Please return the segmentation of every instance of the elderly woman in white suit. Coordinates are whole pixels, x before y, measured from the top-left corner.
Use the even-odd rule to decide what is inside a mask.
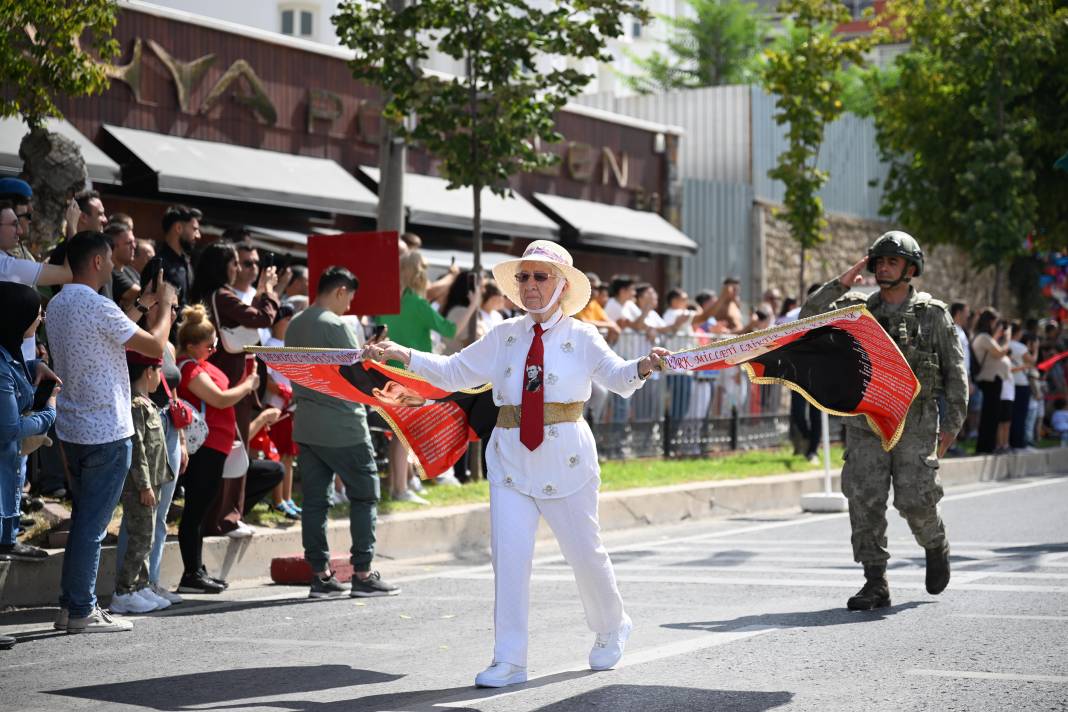
[[[597,510],[600,473],[594,437],[582,414],[594,380],[625,397],[635,392],[668,352],[656,347],[644,358],[625,361],[612,351],[595,328],[570,317],[590,301],[590,281],[573,265],[571,255],[556,243],[536,240],[520,258],[499,263],[492,272],[505,295],[524,308],[528,315],[507,320],[457,354],[442,356],[412,350],[387,341],[368,347],[367,356],[376,360],[398,360],[439,388],[453,391],[490,383],[500,412],[486,455],[490,485],[492,562],[495,575],[495,645],[492,665],[476,676],[476,686],[501,687],[527,681],[529,584],[537,525],[541,516],[546,518],[575,577],[589,628],[597,635],[588,659],[592,670],[607,670],[618,663],[632,627],[618,590],[612,564],[600,538]]]

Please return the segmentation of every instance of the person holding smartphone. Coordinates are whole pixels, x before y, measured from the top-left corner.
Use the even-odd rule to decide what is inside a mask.
[[[46,367],[39,374],[37,363],[25,361],[22,350],[23,339],[33,336],[42,318],[40,294],[31,287],[11,282],[0,282],[0,303],[4,304],[6,318],[0,321],[0,560],[44,561],[48,555],[43,549],[17,542],[20,514],[20,502],[25,475],[21,454],[23,439],[46,434],[56,418],[56,397],[58,393],[58,379]],[[41,386],[35,399],[35,380]]]

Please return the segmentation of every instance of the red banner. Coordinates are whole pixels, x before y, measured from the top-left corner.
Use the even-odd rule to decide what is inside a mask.
[[[879,435],[885,450],[890,450],[899,440],[911,404],[920,390],[919,382],[898,348],[864,306],[854,306],[673,354],[666,359],[670,370],[711,370],[741,366],[753,382],[758,384],[779,383],[799,393],[815,406],[829,413],[844,416],[864,415],[875,433]]]
[[[360,360],[361,350],[248,347],[248,351],[253,352],[268,365],[296,383],[321,393],[374,408],[389,424],[416,456],[420,478],[433,478],[449,470],[467,449],[470,440],[488,437],[496,420],[497,407],[493,404],[488,386],[473,391],[452,393],[438,389],[409,372],[378,363]]]

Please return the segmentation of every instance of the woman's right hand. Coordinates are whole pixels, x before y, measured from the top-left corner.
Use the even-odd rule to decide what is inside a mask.
[[[248,392],[253,392],[258,388],[260,380],[258,372],[253,371],[241,384],[245,385]]]
[[[54,388],[51,396],[48,400],[46,406],[51,409],[55,410],[57,406],[57,397],[61,390],[61,386],[57,384]]]
[[[389,360],[398,361],[406,365],[410,364],[411,353],[410,349],[388,340],[384,340],[377,343],[367,345],[364,350],[364,358],[380,362],[391,361]]]

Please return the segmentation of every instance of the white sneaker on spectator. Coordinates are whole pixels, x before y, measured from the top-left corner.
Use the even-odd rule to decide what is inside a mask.
[[[115,594],[113,597],[109,606],[109,612],[118,614],[139,614],[151,612],[156,609],[155,604],[141,597],[135,592],[123,594]]]
[[[89,633],[99,633],[118,632],[132,630],[133,626],[132,621],[115,619],[108,612],[96,607],[88,616],[81,618],[70,617],[66,630],[68,634]]]
[[[69,623],[69,610],[66,608],[60,608],[53,625],[54,630],[66,631]]]
[[[444,486],[461,487],[462,483],[456,478],[454,474],[448,473],[439,476],[429,481],[439,486]]]
[[[156,594],[148,586],[136,592],[136,594],[153,605],[155,610],[162,610],[170,607],[170,601]]]
[[[239,520],[236,528],[225,535],[233,539],[241,539],[251,537],[254,533],[251,527]]]
[[[166,600],[172,604],[178,604],[183,602],[183,598],[179,595],[164,588],[157,583],[152,583],[149,587],[154,594]]]
[[[403,493],[391,495],[393,500],[399,502],[410,502],[423,505],[429,505],[429,501],[410,490],[405,490]]]
[[[416,492],[421,492],[425,490],[422,480],[416,475],[414,475],[409,478],[409,489]]]

